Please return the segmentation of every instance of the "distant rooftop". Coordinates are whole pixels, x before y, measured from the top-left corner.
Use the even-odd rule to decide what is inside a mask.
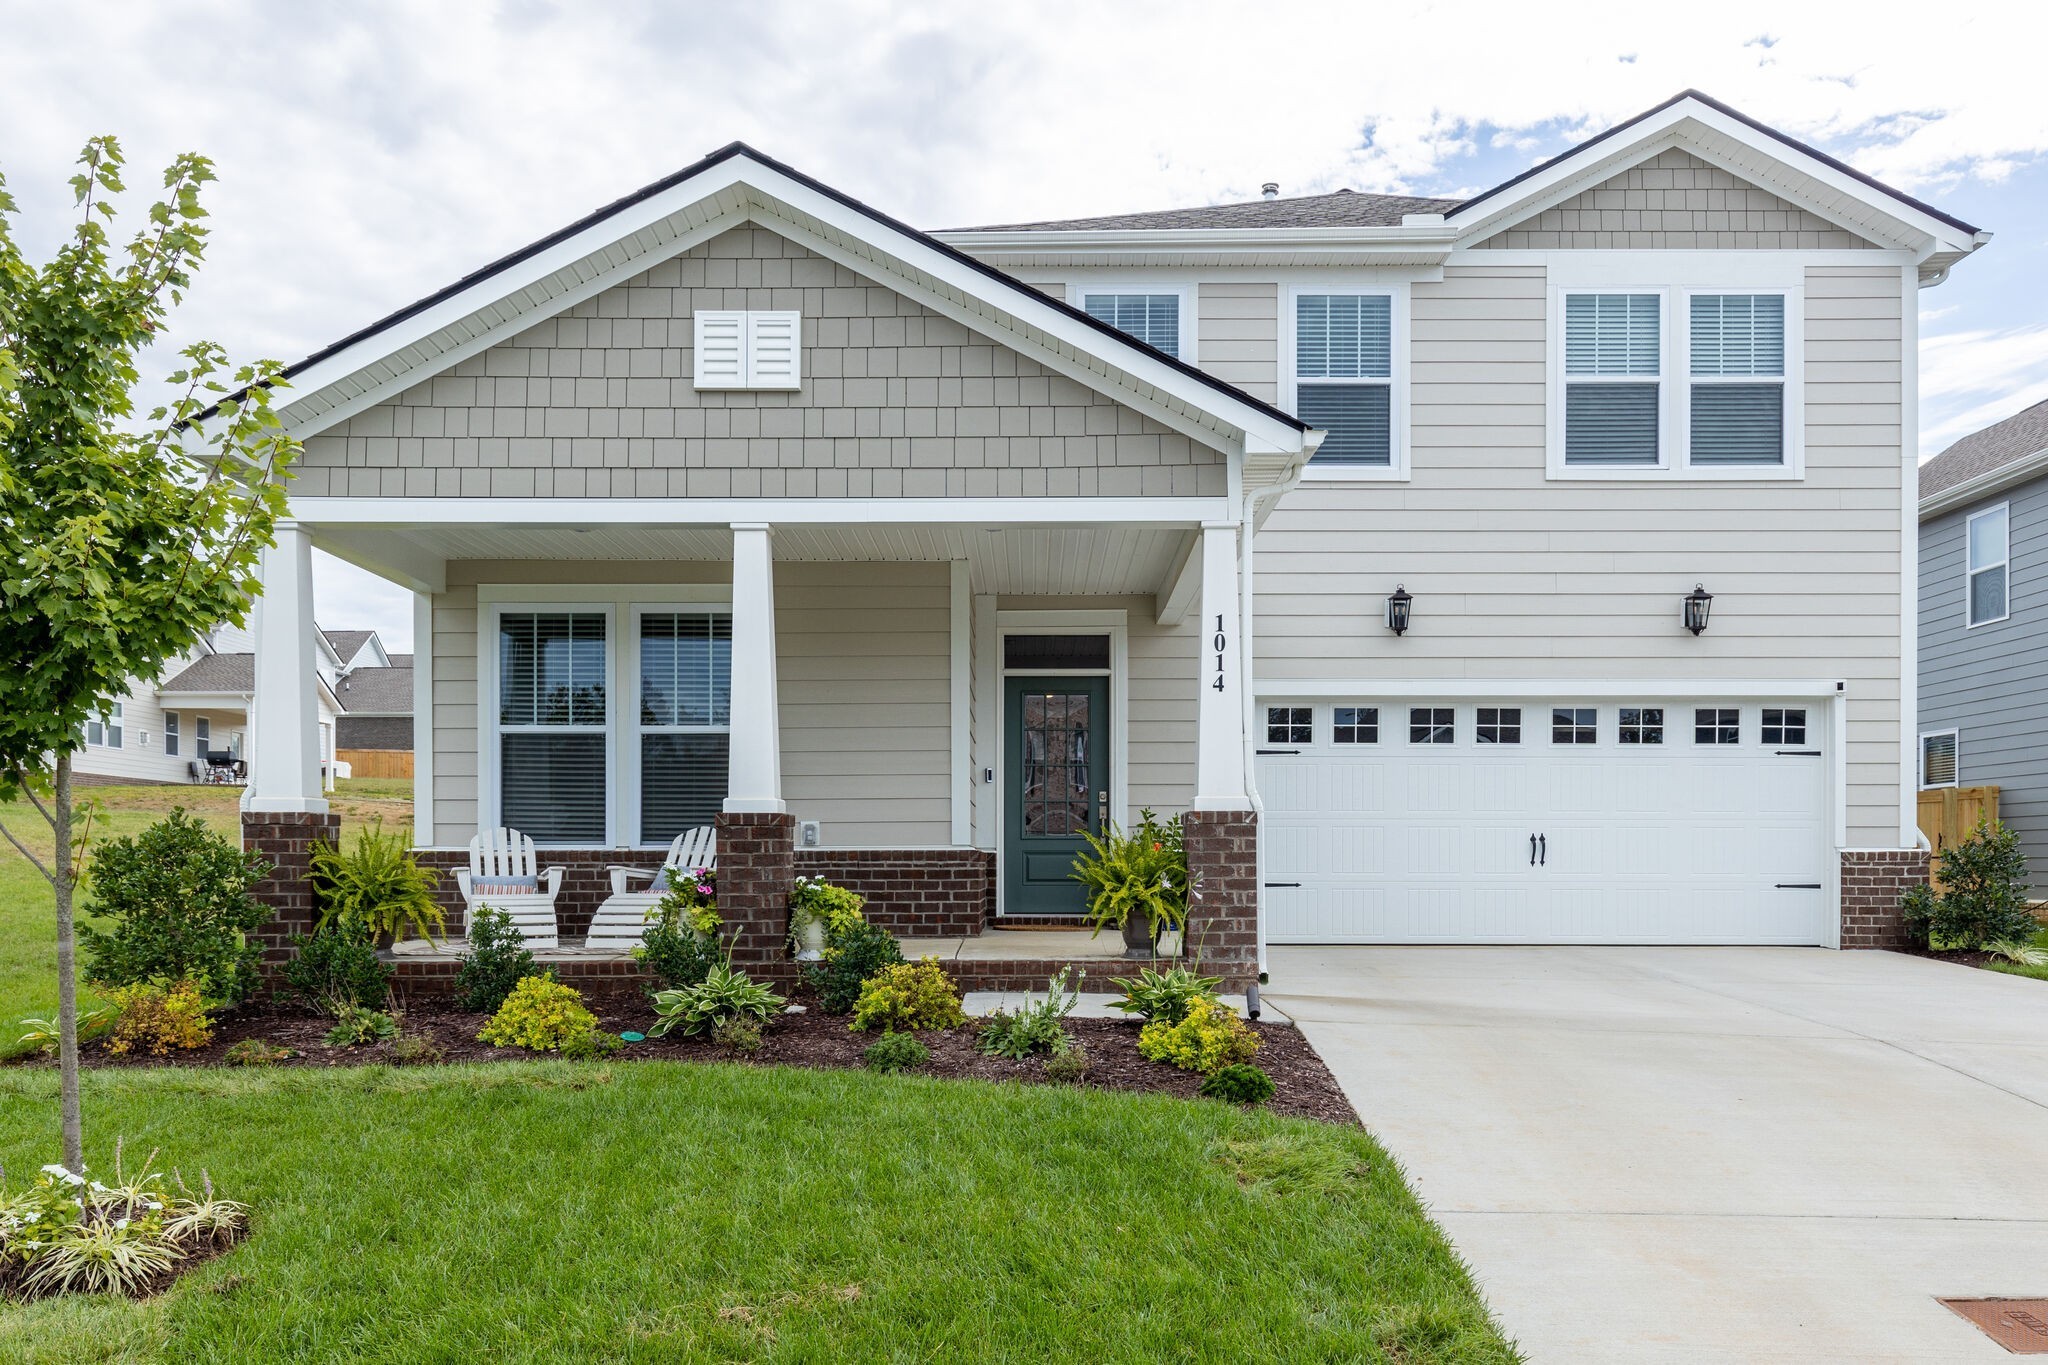
[[[1398,226],[1407,214],[1445,214],[1463,201],[1454,199],[1385,195],[1346,190],[1314,196],[1266,199],[1234,204],[1149,211],[1066,220],[1052,220],[951,229],[958,232],[1112,230]]]
[[[1919,468],[1919,497],[1924,500],[2048,448],[2048,400],[2041,401],[2008,418],[1959,439]]]

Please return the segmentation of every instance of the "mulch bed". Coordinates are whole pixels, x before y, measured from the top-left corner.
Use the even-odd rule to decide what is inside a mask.
[[[89,1068],[225,1065],[225,1052],[238,1041],[257,1037],[295,1051],[278,1065],[308,1067],[389,1064],[390,1044],[332,1048],[323,1041],[332,1020],[299,1013],[274,1013],[259,1007],[229,1011],[217,1017],[212,1044],[168,1057],[112,1056],[96,1048],[86,1050],[81,1060]],[[706,1038],[676,1034],[625,1045],[616,1060],[729,1061],[822,1068],[860,1068],[862,1051],[877,1035],[850,1031],[847,1017],[819,1014],[813,999],[804,1013],[782,1015],[768,1022],[759,1051],[749,1057],[733,1057]],[[1349,1125],[1360,1121],[1325,1065],[1296,1027],[1251,1023],[1262,1042],[1255,1061],[1274,1078],[1277,1093],[1267,1107],[1278,1114]],[[1154,1092],[1195,1099],[1203,1077],[1138,1056],[1136,1020],[1068,1019],[1067,1029],[1088,1048],[1089,1066],[1083,1085],[1097,1089]],[[490,1016],[458,1011],[429,999],[408,1006],[400,1021],[405,1034],[433,1040],[446,1062],[532,1061],[536,1054],[481,1044],[476,1036]],[[1046,1084],[1042,1060],[1014,1061],[979,1054],[971,1027],[917,1035],[932,1049],[931,1061],[918,1073],[939,1077]],[[611,1032],[644,1031],[655,1020],[644,994],[585,992],[585,1003]]]

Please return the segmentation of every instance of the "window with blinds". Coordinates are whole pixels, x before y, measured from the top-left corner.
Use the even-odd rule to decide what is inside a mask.
[[[1959,781],[1958,760],[1958,732],[1946,731],[1921,735],[1921,787],[1926,788],[1957,786]]]
[[[640,842],[666,844],[685,829],[713,823],[727,794],[731,687],[731,616],[723,611],[642,612],[638,624],[639,674]]]
[[[504,612],[499,619],[498,709],[501,822],[545,844],[600,844],[606,840],[607,793],[607,617],[601,612]]]
[[[2009,504],[2003,503],[1970,516],[1966,523],[1967,625],[1974,626],[2005,620],[2009,614],[2008,572],[2009,568]]]
[[[1661,296],[1653,293],[1573,293],[1565,295],[1564,463],[1568,466],[1656,466],[1660,464],[1660,413],[1663,364]]]
[[[1302,294],[1295,299],[1295,416],[1328,434],[1313,459],[1319,464],[1387,467],[1393,463],[1392,398],[1393,347],[1391,294]]]
[[[1170,356],[1180,357],[1180,296],[1174,293],[1158,294],[1116,292],[1084,294],[1083,307],[1087,314]]]
[[[1786,299],[1783,294],[1696,294],[1690,297],[1689,337],[1690,371],[1689,463],[1697,466],[1782,465],[1785,460]]]

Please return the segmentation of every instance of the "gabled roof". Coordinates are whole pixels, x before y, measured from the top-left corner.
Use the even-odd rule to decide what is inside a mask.
[[[2048,400],[2043,400],[2001,421],[1957,440],[1919,468],[1919,491],[1923,512],[1940,511],[1973,497],[1982,496],[2048,471]]]
[[[214,653],[198,659],[177,675],[161,684],[158,690],[162,693],[209,693],[246,695],[253,692],[254,668],[252,653]]]
[[[409,715],[413,712],[414,672],[409,663],[404,667],[363,667],[343,675],[336,689],[336,697],[347,714]]]
[[[321,628],[340,660],[345,664],[354,658],[375,633],[371,630],[333,630]]]
[[[1327,227],[1338,226],[1397,226],[1410,214],[1442,214],[1458,206],[1460,200],[1366,193],[1345,189],[1326,194],[1201,207],[1148,211],[1066,220],[1050,220],[947,230],[959,233],[980,232]]]

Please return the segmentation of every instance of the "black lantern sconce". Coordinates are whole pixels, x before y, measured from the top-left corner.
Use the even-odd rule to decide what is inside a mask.
[[[1682,618],[1684,626],[1696,637],[1707,629],[1713,596],[1704,590],[1703,584],[1696,584],[1695,589],[1682,600]]]
[[[1402,584],[1397,584],[1396,591],[1386,599],[1386,624],[1398,637],[1404,634],[1410,626],[1413,597]]]

